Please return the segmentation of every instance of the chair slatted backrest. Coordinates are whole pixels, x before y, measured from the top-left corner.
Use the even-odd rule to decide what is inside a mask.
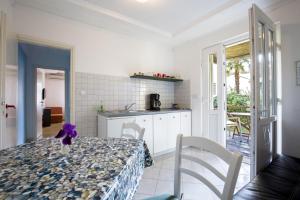
[[[133,122],[128,122],[130,123],[125,123],[122,125],[122,129],[121,138],[134,139],[143,139],[145,130],[146,129],[139,126],[139,125]],[[128,132],[129,131],[131,132]]]
[[[203,183],[208,187],[222,200],[230,200],[232,199],[236,183],[242,160],[242,156],[238,153],[233,153],[227,150],[223,147],[217,143],[205,138],[189,136],[190,137],[183,137],[182,135],[178,135],[177,138],[176,150],[175,165],[175,174],[174,191],[174,195],[179,199],[181,195],[181,174],[184,173],[193,177],[197,179]],[[228,164],[228,170],[226,176],[220,172],[213,166],[204,160],[198,157],[189,155],[183,154],[182,149],[183,146],[192,147],[209,152],[220,158]],[[182,159],[191,161],[203,166],[214,174],[224,182],[224,187],[222,193],[206,178],[200,174],[189,169],[181,167]]]

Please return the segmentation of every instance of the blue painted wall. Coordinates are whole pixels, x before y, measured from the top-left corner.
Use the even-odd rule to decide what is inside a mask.
[[[65,98],[65,121],[69,122],[70,116],[70,51],[61,49],[53,48],[43,46],[31,45],[33,44],[19,43],[19,49],[24,52],[25,56],[18,57],[19,59],[26,58],[22,61],[19,60],[19,63],[26,62],[24,70],[25,74],[25,79],[24,96],[21,100],[23,100],[25,104],[24,108],[25,112],[25,127],[25,141],[31,141],[36,139],[36,132],[37,134],[36,125],[37,118],[36,105],[36,69],[39,68],[52,69],[61,70],[65,71],[65,89],[66,93]]]

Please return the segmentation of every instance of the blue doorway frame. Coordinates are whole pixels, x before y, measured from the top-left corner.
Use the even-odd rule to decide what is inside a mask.
[[[32,141],[37,139],[37,128],[36,123],[37,123],[36,100],[36,80],[37,82],[36,72],[37,68],[51,69],[56,70],[61,70],[65,72],[65,121],[70,123],[71,109],[70,111],[71,99],[71,87],[70,83],[71,77],[71,50],[50,47],[32,44],[23,42],[18,42],[18,63],[19,67],[18,76],[19,81],[18,86],[18,97],[18,144],[22,144],[26,142]]]

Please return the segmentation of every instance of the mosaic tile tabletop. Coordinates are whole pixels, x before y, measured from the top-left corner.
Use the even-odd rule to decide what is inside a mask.
[[[78,137],[70,147],[70,152],[67,154],[62,154],[60,141],[56,139],[44,139],[0,151],[0,199],[92,199],[121,200],[132,199],[143,171],[145,159],[143,141],[123,139],[109,139],[107,140],[94,137]]]

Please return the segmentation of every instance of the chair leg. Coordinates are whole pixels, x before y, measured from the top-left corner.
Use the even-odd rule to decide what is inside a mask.
[[[235,135],[239,135],[238,129],[235,127],[233,133],[233,134],[232,138],[233,140]]]

